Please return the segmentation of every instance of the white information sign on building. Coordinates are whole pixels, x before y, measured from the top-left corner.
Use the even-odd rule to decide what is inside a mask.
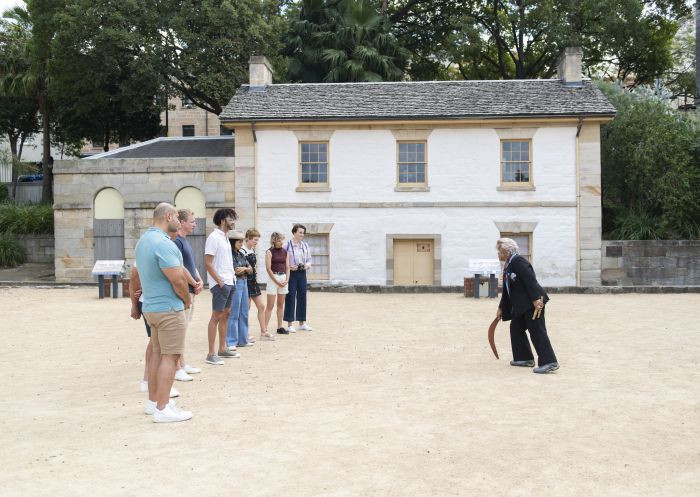
[[[118,275],[122,273],[125,264],[125,260],[97,260],[92,270],[92,276],[107,276]]]
[[[502,267],[501,262],[497,259],[470,259],[469,262],[468,271],[473,274],[479,274],[486,276],[491,274],[500,275],[502,271]]]

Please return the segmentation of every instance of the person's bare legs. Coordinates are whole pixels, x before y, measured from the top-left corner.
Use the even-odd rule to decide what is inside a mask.
[[[160,410],[164,409],[167,404],[168,406],[170,393],[174,380],[174,376],[177,368],[177,364],[180,357],[180,354],[165,354],[160,357],[159,365],[157,371],[157,385],[156,396],[157,408]]]
[[[144,374],[143,379],[144,381],[148,381],[149,364],[151,360],[152,348],[152,344],[150,340],[150,338],[145,352],[145,357]]]
[[[283,323],[283,317],[284,307],[286,296],[287,295],[278,295],[277,298],[277,318],[278,328],[284,328]]]
[[[161,358],[160,349],[156,349],[149,341],[150,355],[148,362],[148,394],[149,400],[156,402],[157,398],[157,379],[158,369],[160,365]]]
[[[267,329],[272,316],[273,309],[275,305],[276,295],[272,294],[267,294],[267,304],[265,308],[265,329]]]
[[[267,333],[266,314],[266,309],[263,300],[262,295],[259,295],[251,299],[252,303],[256,303],[255,304],[257,311],[257,315],[260,327],[261,336],[265,333]]]
[[[208,355],[215,355],[215,343],[217,332],[217,328],[220,328],[220,323],[225,312],[226,311],[213,311],[210,320],[208,324],[208,344],[209,348]],[[224,345],[225,343],[225,325],[224,327]]]
[[[230,313],[230,307],[222,312],[221,318],[218,324],[219,340],[219,351],[222,352],[227,350],[227,340],[226,342],[227,334],[227,324]]]

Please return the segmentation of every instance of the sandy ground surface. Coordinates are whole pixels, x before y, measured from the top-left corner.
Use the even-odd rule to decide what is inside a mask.
[[[241,350],[243,357],[220,366],[205,365],[205,329],[210,302],[206,292],[199,301],[187,342],[190,363],[204,369],[193,382],[176,384],[182,394],[177,404],[195,413],[191,422],[157,426],[142,411],[145,395],[138,391],[146,341],[142,323],[130,320],[128,299],[98,301],[95,289],[0,289],[2,356],[0,439],[0,495],[15,496],[329,496],[697,496],[700,477],[700,326],[700,295],[555,295],[547,310],[548,328],[563,369],[546,377],[507,365],[511,355],[506,325],[496,331],[501,360],[492,358],[485,332],[495,312],[495,301],[466,299],[458,295],[388,295],[310,294],[310,315],[315,331],[282,337]]]

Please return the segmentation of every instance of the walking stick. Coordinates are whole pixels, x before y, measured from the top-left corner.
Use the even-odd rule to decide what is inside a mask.
[[[497,317],[492,322],[488,329],[488,340],[492,351],[497,359],[499,359],[499,356],[496,347],[494,339],[495,330],[497,325],[501,318]]]

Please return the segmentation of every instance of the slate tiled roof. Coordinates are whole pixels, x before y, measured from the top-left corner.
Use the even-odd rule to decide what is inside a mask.
[[[158,138],[117,149],[109,152],[91,156],[87,159],[108,158],[121,159],[130,158],[178,158],[201,157],[234,157],[234,140],[232,136],[216,136],[214,137],[169,137]]]
[[[558,79],[542,80],[463,81],[317,84],[274,84],[261,91],[252,91],[248,85],[242,85],[220,115],[221,121],[354,120],[492,118],[517,117],[591,115],[612,116],[616,110],[592,81],[585,80],[580,87],[568,86]]]

